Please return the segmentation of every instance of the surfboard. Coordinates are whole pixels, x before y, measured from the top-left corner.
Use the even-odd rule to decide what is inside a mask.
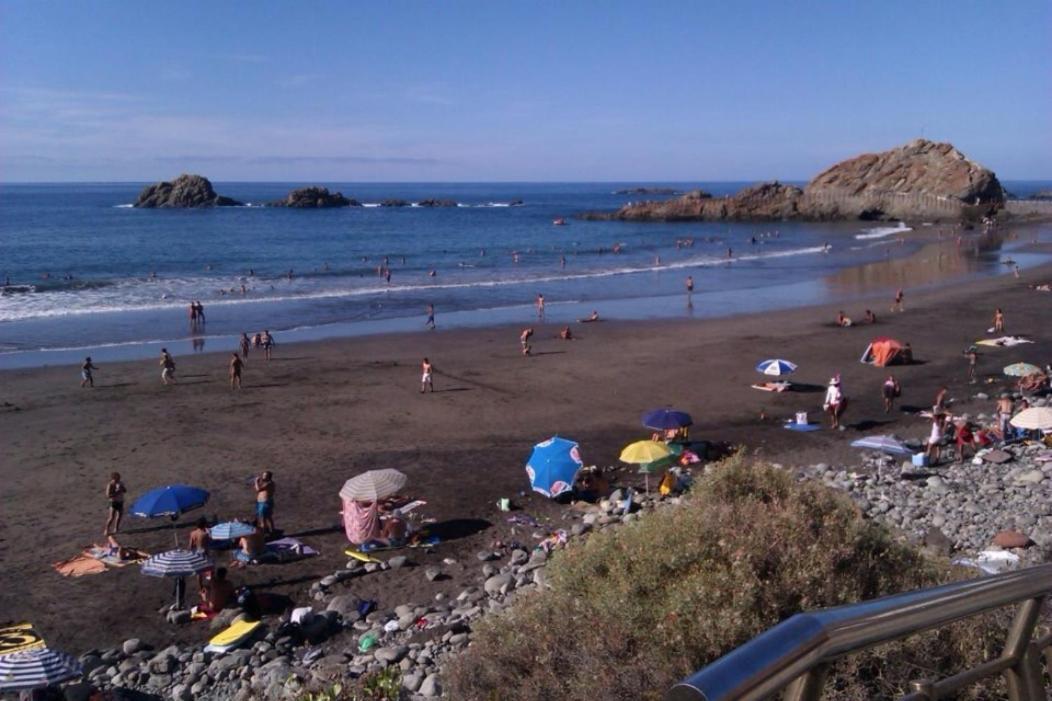
[[[353,548],[347,548],[344,552],[346,555],[362,562],[370,563],[381,563],[382,561],[365,553]]]
[[[236,622],[212,638],[204,650],[208,652],[224,653],[246,643],[262,624],[260,621],[251,621],[241,620]]]

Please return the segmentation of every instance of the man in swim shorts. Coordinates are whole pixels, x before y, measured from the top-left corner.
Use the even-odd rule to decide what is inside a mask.
[[[104,531],[104,535],[108,535],[118,532],[123,515],[124,507],[124,497],[127,491],[118,472],[113,472],[105,490],[105,494],[108,501],[108,515]]]
[[[425,357],[422,362],[421,368],[422,372],[421,385],[420,393],[424,393],[428,388],[433,393],[434,391],[432,375],[433,377],[433,366],[427,357]]]
[[[533,328],[525,328],[520,335],[520,342],[523,356],[527,356],[531,354],[531,347],[529,342],[534,332]]]
[[[93,365],[91,357],[87,357],[82,365],[82,376],[81,387],[84,388],[85,386],[94,387],[92,371],[99,369]]]
[[[266,533],[271,533],[274,529],[273,516],[275,487],[272,472],[264,471],[254,479],[254,488],[256,492],[256,525]]]

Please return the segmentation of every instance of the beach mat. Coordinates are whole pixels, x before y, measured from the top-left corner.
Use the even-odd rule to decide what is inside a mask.
[[[788,430],[799,432],[811,432],[821,430],[821,425],[814,423],[803,424],[793,423],[788,423],[782,426]]]
[[[45,648],[45,642],[41,635],[34,629],[31,623],[24,622],[11,625],[0,627],[0,656]]]

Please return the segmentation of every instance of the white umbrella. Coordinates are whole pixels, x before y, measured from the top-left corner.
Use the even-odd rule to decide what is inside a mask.
[[[1035,430],[1048,431],[1052,430],[1052,408],[1046,407],[1031,407],[1020,412],[1009,421],[1015,427],[1027,430]]]
[[[45,648],[37,649],[0,656],[0,692],[9,692],[46,687],[81,676],[83,671],[78,661],[68,654]]]
[[[347,480],[339,492],[341,498],[352,501],[377,501],[397,493],[405,486],[407,479],[406,475],[395,469],[384,469],[380,470],[370,470]]]
[[[852,447],[882,451],[890,454],[909,455],[913,452],[908,448],[899,440],[893,436],[881,435],[875,435],[856,440],[851,443]]]

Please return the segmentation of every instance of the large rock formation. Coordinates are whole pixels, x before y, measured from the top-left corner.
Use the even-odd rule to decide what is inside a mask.
[[[158,182],[143,189],[133,206],[144,208],[194,208],[220,206],[238,206],[242,203],[227,197],[217,195],[208,179],[200,175],[182,174],[172,182]]]
[[[995,212],[1004,206],[1005,192],[993,172],[969,160],[950,144],[916,140],[903,146],[877,154],[866,154],[838,163],[819,174],[803,189],[774,182],[749,187],[730,197],[716,198],[698,190],[669,200],[632,203],[613,213],[587,214],[584,218],[597,219],[680,221],[686,220],[859,219],[921,219],[934,221],[974,218]]]
[[[329,189],[322,187],[313,186],[292,190],[283,200],[272,203],[272,206],[292,208],[330,208],[354,206],[361,206],[358,201],[346,197],[340,192],[330,193]]]
[[[932,219],[961,218],[974,213],[972,209],[997,210],[1005,201],[1005,191],[993,172],[972,161],[950,144],[919,139],[882,153],[860,155],[836,164],[816,176],[804,190],[808,200],[803,208],[808,217],[819,219],[886,219],[919,218]]]
[[[428,198],[418,202],[416,206],[430,208],[448,208],[457,207],[458,203],[455,200],[449,199]]]

